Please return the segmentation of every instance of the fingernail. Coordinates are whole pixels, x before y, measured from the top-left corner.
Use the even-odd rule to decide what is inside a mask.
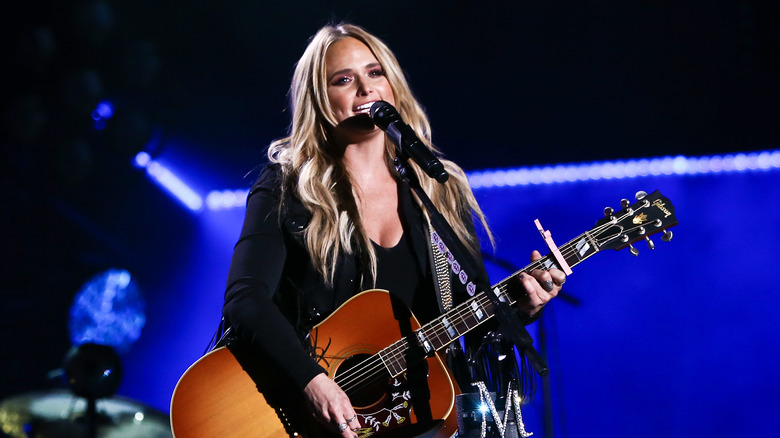
[[[542,285],[544,289],[548,292],[552,291],[553,289],[553,282],[549,280],[548,281],[544,281]]]

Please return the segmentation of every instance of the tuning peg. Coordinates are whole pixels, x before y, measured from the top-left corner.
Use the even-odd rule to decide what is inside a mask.
[[[647,195],[648,194],[644,191],[638,191],[635,195],[636,200],[639,200],[637,201],[644,199]]]
[[[630,253],[634,256],[638,256],[639,252],[633,245],[629,245],[629,249]]]
[[[613,214],[614,210],[612,207],[607,207],[604,209],[604,213],[605,217],[609,217]]]
[[[622,207],[627,209],[630,204],[630,200],[629,202],[627,199],[622,199],[620,202]]]
[[[654,242],[648,237],[650,236],[646,236],[645,238],[649,248],[652,250],[656,249],[655,248]]]
[[[671,231],[667,230],[665,230],[663,234],[662,239],[664,242],[668,242],[672,239],[673,235],[673,234]]]

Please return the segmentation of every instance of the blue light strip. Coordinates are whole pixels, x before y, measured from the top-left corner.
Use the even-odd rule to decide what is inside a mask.
[[[688,157],[682,156],[645,159],[556,165],[509,169],[500,169],[472,172],[467,175],[471,186],[475,190],[483,188],[565,183],[583,181],[621,179],[650,176],[671,175],[690,175],[732,172],[766,171],[780,168],[780,150],[749,153],[743,153],[702,157]]]
[[[198,211],[202,209],[203,205],[203,198],[186,184],[171,171],[157,161],[153,160],[149,154],[145,152],[141,152],[135,156],[135,166],[145,168],[146,172],[151,178],[155,182],[162,187],[188,208],[193,211]]]
[[[567,183],[585,181],[624,179],[640,177],[670,175],[693,175],[740,172],[760,172],[780,169],[780,150],[697,157],[678,156],[642,159],[554,165],[478,171],[466,173],[471,186],[475,190],[498,187]],[[172,194],[181,202],[193,211],[200,211],[204,205],[203,198],[189,187],[169,170],[155,161],[144,151],[136,156],[136,166],[145,168],[150,177]],[[227,189],[210,191],[205,199],[205,207],[212,211],[219,211],[245,207],[248,189]]]
[[[209,193],[206,198],[206,205],[208,209],[213,211],[230,209],[239,207],[242,208],[245,206],[248,190],[244,189],[238,189],[236,190],[214,190]]]

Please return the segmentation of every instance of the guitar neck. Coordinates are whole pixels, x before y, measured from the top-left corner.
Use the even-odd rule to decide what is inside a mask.
[[[664,230],[663,241],[669,241],[673,235],[666,229],[678,224],[671,202],[656,191],[648,195],[644,192],[637,192],[637,202],[630,205],[626,199],[621,201],[622,209],[616,212],[609,208],[605,209],[605,218],[598,221],[594,227],[558,248],[568,267],[573,267],[603,249],[621,249],[645,238],[652,249],[654,245],[648,236]],[[520,281],[516,277],[522,273],[527,273],[537,269],[561,268],[555,260],[554,256],[550,254],[532,263],[492,286],[490,291],[481,291],[472,298],[421,327],[415,331],[415,343],[428,354],[440,350],[494,316],[494,303],[486,293],[494,293],[500,301],[515,304],[508,291]],[[409,346],[407,339],[402,339],[380,351],[378,355],[391,375],[396,376],[406,370],[406,352]],[[632,254],[636,255],[637,251],[632,248]]]
[[[473,297],[421,327],[415,333],[418,346],[428,353],[440,350],[494,316],[494,304],[484,291],[478,293]],[[599,246],[587,231],[560,247],[560,251],[567,264],[572,267],[599,251]],[[492,292],[503,302],[507,302],[511,305],[515,303],[508,292],[512,283],[517,283],[517,277],[522,273],[527,273],[537,269],[549,269],[555,267],[559,268],[552,255],[547,255],[504,279],[492,286]],[[378,353],[388,371],[391,375],[396,376],[405,371],[407,367],[405,352],[408,348],[408,339],[402,339],[387,347]]]

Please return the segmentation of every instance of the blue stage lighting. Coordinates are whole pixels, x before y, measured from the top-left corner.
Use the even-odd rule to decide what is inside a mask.
[[[93,125],[94,129],[99,130],[103,130],[106,126],[107,120],[113,117],[114,111],[113,104],[109,101],[105,100],[98,103],[95,109],[92,111],[91,116],[93,120]]]
[[[143,151],[138,153],[137,153],[134,159],[134,164],[136,167],[143,168],[147,167],[152,160],[151,155],[148,153]]]
[[[69,330],[72,344],[76,346],[89,343],[111,346],[118,352],[126,352],[139,337],[145,323],[144,302],[134,279],[128,271],[119,269],[110,269],[94,276],[84,284],[75,297],[70,309]]]
[[[599,162],[524,168],[491,170],[472,172],[468,174],[469,182],[473,189],[496,187],[508,187],[594,180],[605,180],[664,175],[689,175],[726,172],[747,172],[780,169],[780,150],[749,153],[742,153],[719,156],[699,157],[688,157],[682,156],[632,160]]]
[[[104,100],[98,103],[95,109],[92,113],[93,120],[106,120],[112,118],[114,111],[113,104],[109,101]]]
[[[196,211],[200,210],[203,206],[203,198],[188,186],[168,169],[156,161],[150,161],[146,167],[147,174],[156,182],[165,189],[183,204],[191,210]]]
[[[236,190],[214,190],[209,193],[206,198],[206,205],[209,210],[222,210],[245,206],[248,193],[248,190],[244,189],[238,189]]]
[[[692,175],[725,172],[750,172],[780,169],[780,150],[699,157],[690,157],[680,156],[597,162],[564,164],[508,169],[494,169],[466,173],[473,190],[495,187],[507,187],[567,183],[581,181],[610,180],[663,175]],[[167,169],[152,159],[148,153],[142,152],[135,157],[135,166],[145,167],[149,175],[174,195],[191,210],[198,211],[203,207],[203,199]],[[207,196],[205,202],[207,209],[214,211],[245,208],[247,189],[212,190]]]

